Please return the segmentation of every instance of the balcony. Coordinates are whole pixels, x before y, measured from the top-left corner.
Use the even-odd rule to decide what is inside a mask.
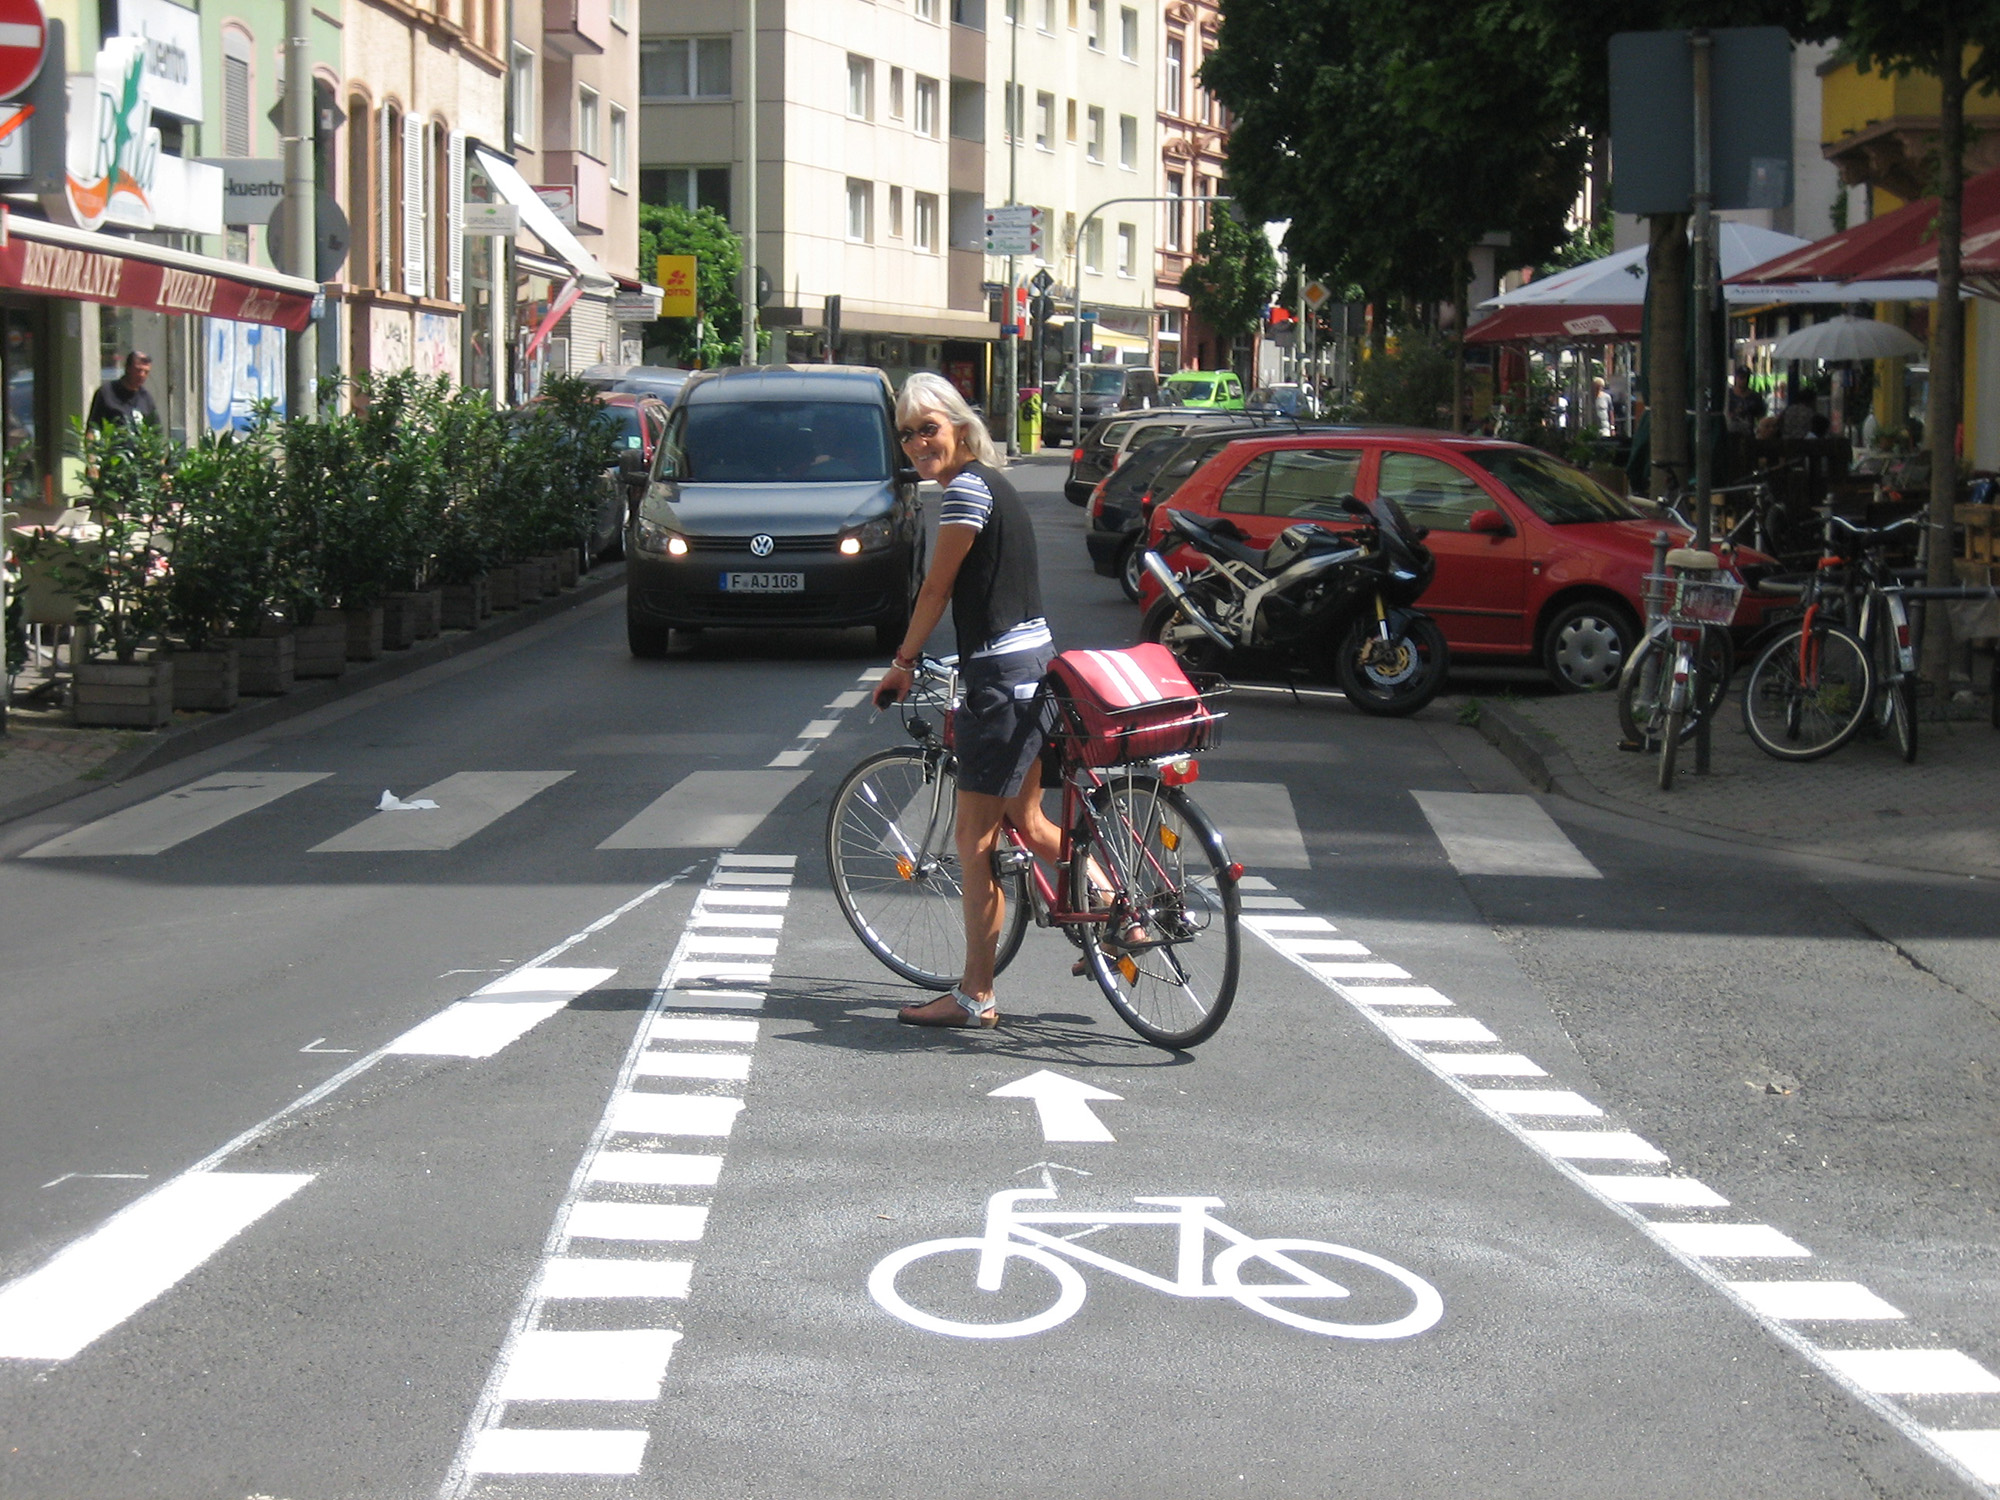
[[[1898,77],[1877,72],[1861,73],[1851,62],[1821,69],[1822,154],[1838,166],[1844,184],[1869,183],[1907,201],[1934,191],[1930,176],[1941,107],[1940,87],[1934,75],[1915,73]],[[1965,101],[1969,137],[1965,167],[1968,176],[2000,165],[2000,135],[1992,129],[2000,112],[2000,100],[1974,93]]]
[[[599,55],[605,52],[610,36],[609,0],[545,0],[543,19],[543,44],[548,51],[564,56]]]
[[[602,234],[607,230],[609,210],[609,183],[607,165],[584,153],[573,151],[548,151],[541,154],[543,165],[543,183],[550,186],[567,185],[574,187],[576,206],[575,232],[579,234]]]

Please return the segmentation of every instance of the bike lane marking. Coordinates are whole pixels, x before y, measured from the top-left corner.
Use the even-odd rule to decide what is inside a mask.
[[[876,667],[865,670],[857,677],[857,688],[844,691],[828,702],[822,711],[825,716],[812,718],[794,737],[796,743],[790,748],[779,752],[766,764],[772,768],[796,768],[805,765],[819,745],[838,731],[845,713],[867,700],[870,688],[886,674],[888,668]]]
[[[652,1428],[634,1408],[657,1404],[680,1332],[673,1308],[689,1295],[694,1264],[685,1255],[706,1233],[710,1204],[683,1200],[716,1187],[743,1099],[735,1092],[683,1093],[678,1089],[742,1090],[751,1072],[759,1020],[711,1012],[762,1010],[778,943],[770,920],[788,906],[795,856],[723,853],[699,896],[623,1061],[608,1103],[583,1153],[440,1492],[445,1498],[471,1495],[483,1481],[524,1476],[630,1476],[643,1466]],[[606,1402],[623,1426],[601,1425]],[[739,921],[744,935],[717,937]]]
[[[1635,1133],[1617,1128],[1549,1129],[1523,1122],[1581,1116],[1608,1119],[1603,1110],[1572,1090],[1492,1087],[1478,1083],[1482,1063],[1498,1063],[1513,1077],[1544,1078],[1545,1071],[1518,1052],[1433,1051],[1434,1045],[1503,1047],[1502,1039],[1471,1016],[1401,1015],[1401,1006],[1456,1007],[1451,998],[1424,986],[1374,984],[1374,974],[1321,961],[1307,947],[1338,928],[1323,918],[1243,912],[1242,924],[1273,950],[1336,993],[1394,1044],[1497,1125],[1530,1147],[1575,1184],[1639,1228],[1680,1264],[1755,1320],[1766,1332],[1817,1367],[1934,1460],[1989,1494],[2000,1494],[2000,1401],[1971,1404],[1987,1427],[1932,1426],[1905,1404],[1889,1398],[1957,1398],[1952,1416],[1963,1421],[1968,1399],[2000,1396],[2000,1378],[1959,1350],[1944,1348],[1843,1348],[1832,1342],[1844,1324],[1862,1325],[1849,1334],[1856,1338],[1872,1324],[1907,1321],[1899,1310],[1857,1283],[1814,1279],[1737,1279],[1717,1265],[1811,1260],[1811,1250],[1769,1224],[1647,1217],[1642,1208],[1696,1212],[1726,1209],[1729,1201],[1692,1177],[1668,1176],[1670,1158]],[[1576,1162],[1617,1162],[1662,1169],[1659,1173],[1591,1174]],[[1266,877],[1247,874],[1239,884],[1246,893],[1279,893]],[[1828,1324],[1829,1333],[1801,1333],[1797,1323]],[[1411,978],[1395,965],[1372,965]]]

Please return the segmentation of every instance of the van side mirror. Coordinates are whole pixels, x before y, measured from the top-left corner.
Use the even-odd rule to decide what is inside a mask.
[[[1468,532],[1497,536],[1510,536],[1514,534],[1514,527],[1500,510],[1489,508],[1473,512],[1468,518],[1466,525]]]
[[[621,480],[628,485],[636,485],[646,483],[649,477],[650,466],[644,452],[639,449],[627,449],[620,455],[618,468]]]

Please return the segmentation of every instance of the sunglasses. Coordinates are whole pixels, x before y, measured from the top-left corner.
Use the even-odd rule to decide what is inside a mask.
[[[906,445],[913,441],[934,439],[943,429],[943,425],[935,421],[929,421],[917,427],[898,429],[897,436],[900,443]]]

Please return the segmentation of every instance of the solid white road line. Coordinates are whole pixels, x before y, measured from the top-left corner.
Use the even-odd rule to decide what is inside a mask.
[[[1682,1177],[1621,1175],[1586,1175],[1584,1181],[1614,1201],[1636,1206],[1695,1208],[1722,1208],[1730,1206],[1729,1200],[1696,1179]]]
[[[437,852],[452,849],[543,791],[574,774],[570,771],[542,772],[460,772],[411,794],[407,800],[431,799],[439,804],[436,809],[377,813],[309,850],[315,853]]]
[[[498,1395],[502,1401],[657,1401],[674,1345],[680,1340],[680,1332],[660,1329],[608,1331],[527,1330],[520,1336]]]
[[[584,993],[616,975],[616,969],[524,968],[509,974],[418,1024],[388,1044],[384,1052],[393,1055],[489,1058],[559,1012]]]
[[[32,1272],[0,1289],[0,1358],[65,1361],[148,1304],[220,1250],[229,1240],[312,1181],[314,1174],[196,1172],[183,1175],[142,1198]]]
[[[809,774],[801,769],[766,769],[692,772],[598,845],[598,849],[645,849],[728,846],[748,837]]]
[[[1878,1394],[1912,1396],[1986,1395],[2000,1393],[2000,1379],[1972,1358],[1957,1350],[1821,1350],[1824,1359],[1865,1389]]]
[[[1876,1321],[1903,1320],[1906,1315],[1861,1284],[1850,1281],[1737,1281],[1728,1283],[1729,1288],[1762,1314],[1787,1321],[1837,1320]]]
[[[156,854],[306,786],[329,778],[333,773],[236,772],[210,776],[119,811],[60,836],[27,852],[22,858],[95,857]]]
[[[1706,1259],[1774,1258],[1810,1258],[1811,1251],[1770,1225],[1693,1222],[1685,1223],[1655,1223],[1649,1224],[1650,1232],[1674,1248],[1694,1257]]]
[[[468,1465],[472,1473],[499,1475],[633,1475],[639,1472],[649,1434],[642,1430],[551,1429],[491,1429],[477,1434]]]
[[[704,1231],[709,1209],[696,1205],[607,1202],[586,1200],[573,1205],[565,1230],[571,1238],[652,1243],[699,1241]]]
[[[1414,796],[1454,867],[1462,874],[1599,879],[1602,874],[1581,854],[1534,797],[1514,794],[1413,791]]]
[[[692,1264],[685,1261],[643,1260],[581,1256],[559,1256],[546,1261],[535,1290],[539,1297],[556,1300],[644,1298],[684,1300],[689,1292]]]
[[[635,1185],[688,1186],[715,1186],[723,1160],[722,1156],[646,1151],[618,1151],[605,1149],[596,1153],[586,1171],[587,1182]]]
[[[1232,859],[1262,869],[1309,869],[1311,865],[1289,790],[1284,783],[1225,782],[1203,779],[1199,788],[1200,805],[1224,835]]]

